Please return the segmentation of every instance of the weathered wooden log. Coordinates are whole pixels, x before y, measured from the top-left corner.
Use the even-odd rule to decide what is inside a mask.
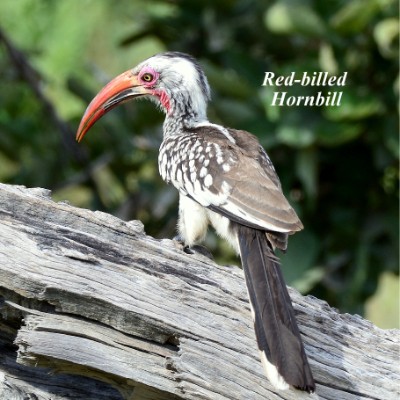
[[[263,374],[255,339],[242,271],[236,267],[220,266],[202,255],[188,255],[172,240],[157,240],[145,235],[140,221],[125,222],[107,214],[72,207],[67,204],[52,202],[49,191],[0,184],[0,365],[0,399],[8,400],[33,399],[138,399],[142,400],[195,399],[211,400],[234,399],[320,399],[343,400],[366,399],[399,399],[399,331],[380,329],[358,316],[342,315],[322,301],[290,290],[304,343],[317,384],[316,394],[310,395],[294,390],[280,392],[273,389]]]

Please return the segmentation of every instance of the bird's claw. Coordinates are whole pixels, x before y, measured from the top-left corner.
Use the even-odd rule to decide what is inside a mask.
[[[192,255],[196,254],[200,254],[212,260],[213,260],[213,257],[211,253],[205,246],[199,245],[195,245],[191,246],[185,245],[183,238],[179,235],[178,235],[173,238],[174,241],[180,243],[178,244],[182,246],[182,250],[187,254]]]
[[[183,250],[184,250],[185,253],[190,254],[200,254],[210,259],[211,260],[213,260],[213,256],[209,250],[204,246],[200,245],[195,245],[191,246],[185,246]]]

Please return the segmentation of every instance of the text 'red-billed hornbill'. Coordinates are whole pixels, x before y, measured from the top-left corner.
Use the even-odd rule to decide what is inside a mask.
[[[278,176],[268,155],[253,135],[245,131],[228,128],[209,122],[206,113],[210,90],[205,74],[196,60],[187,54],[168,52],[153,56],[132,69],[118,76],[105,86],[92,101],[84,114],[77,133],[77,141],[81,140],[93,124],[103,115],[117,105],[129,99],[144,96],[156,102],[166,114],[163,130],[163,139],[160,149],[158,160],[160,174],[165,181],[174,185],[179,192],[179,236],[188,247],[192,246],[204,239],[209,224],[232,245],[241,258],[251,306],[258,345],[266,375],[276,388],[285,389],[290,386],[310,392],[314,391],[315,385],[299,332],[290,298],[282,275],[278,259],[273,252],[277,248],[286,251],[288,236],[302,229],[303,225],[283,194]]]

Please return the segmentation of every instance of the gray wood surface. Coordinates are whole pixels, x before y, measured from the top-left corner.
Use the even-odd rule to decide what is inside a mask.
[[[199,400],[324,399],[336,400],[377,399],[388,400],[400,398],[399,331],[380,329],[358,316],[340,314],[322,301],[312,297],[303,297],[294,290],[290,292],[317,386],[316,394],[310,395],[293,390],[280,392],[273,389],[263,374],[256,344],[242,271],[238,267],[221,266],[200,255],[188,255],[172,240],[156,240],[146,235],[140,221],[125,222],[107,214],[76,208],[64,203],[52,202],[49,191],[0,184],[0,400],[40,399],[112,399],[149,400],[188,399]]]

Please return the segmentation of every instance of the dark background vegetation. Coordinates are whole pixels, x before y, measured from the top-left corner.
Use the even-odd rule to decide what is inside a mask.
[[[255,0],[163,1],[127,0],[5,0],[0,3],[0,182],[52,189],[55,201],[67,200],[74,205],[112,213],[124,219],[139,219],[144,222],[147,234],[159,237],[174,237],[177,207],[177,192],[163,183],[158,175],[157,160],[163,116],[152,104],[142,101],[120,107],[102,119],[79,146],[74,141],[74,134],[86,106],[99,89],[111,78],[157,52],[171,50],[187,52],[200,59],[214,92],[208,115],[213,122],[247,130],[257,135],[272,159],[281,178],[285,192],[304,223],[306,230],[290,238],[288,253],[283,258],[284,271],[289,284],[325,300],[342,311],[365,315],[383,327],[398,327],[398,222],[399,141],[398,130],[398,27],[397,2],[393,0],[263,1]],[[266,70],[281,74],[324,71],[337,76],[348,72],[346,87],[331,89],[343,92],[342,105],[338,107],[270,107],[271,99],[276,88],[261,87]],[[221,263],[239,263],[224,243],[211,234],[206,241]],[[283,88],[291,95],[311,95],[328,88],[294,86]]]

